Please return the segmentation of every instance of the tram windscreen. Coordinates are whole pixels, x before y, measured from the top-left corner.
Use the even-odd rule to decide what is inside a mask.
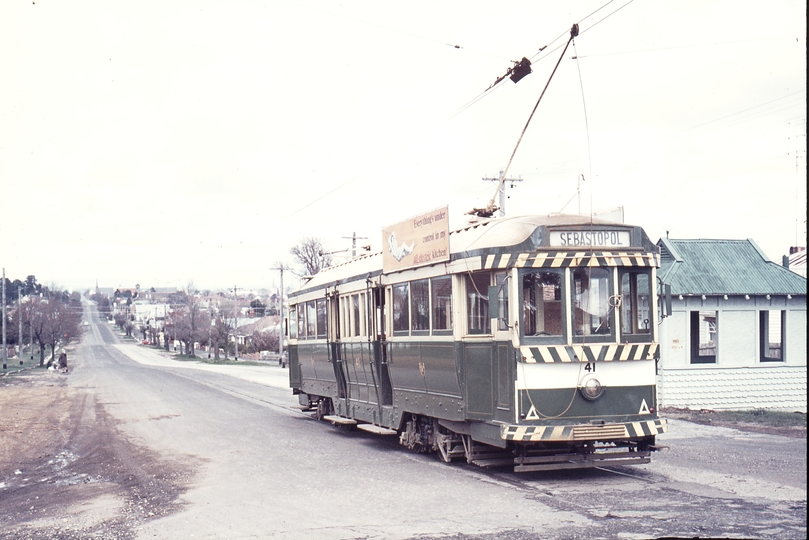
[[[524,274],[522,279],[523,293],[523,331],[525,336],[561,336],[563,327],[562,320],[562,285],[563,277],[560,271],[532,271]]]
[[[603,268],[578,268],[573,271],[573,305],[574,315],[573,319],[574,329],[574,335],[578,336],[599,335],[609,335],[611,331],[611,308],[609,303],[610,295],[610,271]]]

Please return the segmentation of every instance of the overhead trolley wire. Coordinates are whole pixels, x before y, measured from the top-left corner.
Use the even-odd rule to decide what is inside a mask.
[[[567,43],[561,43],[554,47],[550,47],[555,43],[566,36],[570,30],[566,30],[547,44],[541,48],[528,59],[533,63],[540,62],[561,48],[567,46]],[[487,96],[491,94],[490,90],[495,90],[503,86],[500,82],[506,78],[504,76],[498,83],[488,88],[473,98],[450,115],[449,120],[463,112]],[[585,30],[578,31],[580,35],[607,19],[634,1],[630,0],[628,2],[608,14],[591,25]],[[610,0],[600,7],[586,16],[579,20],[576,24],[579,25],[615,1],[616,0]]]

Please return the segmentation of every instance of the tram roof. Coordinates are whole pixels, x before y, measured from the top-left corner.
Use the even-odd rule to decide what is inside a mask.
[[[594,225],[603,226],[618,226],[624,228],[633,228],[634,226],[610,220],[583,215],[555,214],[551,215],[535,215],[509,216],[476,220],[456,230],[450,231],[450,257],[498,248],[517,247],[533,250],[538,240],[534,237],[540,227],[585,227]],[[382,251],[370,254],[364,254],[347,261],[322,270],[301,286],[301,291],[322,287],[345,280],[362,276],[370,277],[382,274]]]

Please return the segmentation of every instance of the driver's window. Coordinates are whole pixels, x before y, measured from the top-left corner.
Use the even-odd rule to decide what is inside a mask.
[[[525,272],[522,277],[523,311],[523,335],[528,336],[562,336],[563,323],[562,302],[562,289],[563,275],[561,271],[545,270]]]

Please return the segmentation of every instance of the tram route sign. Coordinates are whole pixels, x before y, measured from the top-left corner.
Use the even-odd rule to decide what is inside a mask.
[[[598,230],[594,231],[586,230],[574,230],[569,231],[550,231],[550,245],[554,247],[577,248],[590,247],[629,248],[631,243],[630,232],[623,230]]]
[[[383,271],[384,273],[446,261],[450,260],[448,205],[418,215],[382,229],[383,259]]]

